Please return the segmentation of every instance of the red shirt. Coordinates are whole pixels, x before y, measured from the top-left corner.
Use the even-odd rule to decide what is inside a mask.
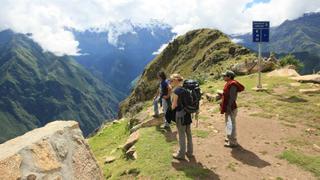
[[[220,106],[221,115],[222,114],[223,114],[227,111],[227,107],[230,96],[230,89],[232,86],[236,86],[237,88],[237,92],[240,92],[244,90],[245,88],[244,86],[237,81],[235,80],[231,80],[227,81],[224,87],[223,92],[222,98],[222,102]],[[231,102],[231,110],[233,110],[237,108],[237,106],[236,101],[232,101],[234,102]]]

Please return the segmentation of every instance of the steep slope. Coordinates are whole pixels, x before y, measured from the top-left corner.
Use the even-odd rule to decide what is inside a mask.
[[[94,77],[87,71],[69,57],[57,57],[50,53],[44,53],[40,47],[25,35],[21,34],[16,34],[9,30],[0,32],[0,130],[0,143],[6,140],[22,134],[34,128],[43,126],[49,122],[58,119],[74,119],[78,121],[85,135],[87,135],[99,126],[104,120],[114,118],[118,107],[118,102],[122,95],[113,90],[105,84]]]
[[[288,20],[284,22],[279,26],[271,29],[270,36],[270,43],[263,44],[263,52],[274,52],[278,54],[288,53],[292,53],[296,55],[305,65],[304,69],[302,69],[301,73],[305,74],[320,70],[320,13],[310,13],[303,16],[297,19],[293,20]],[[234,38],[241,39],[240,43],[246,47],[257,51],[257,44],[252,43],[252,37],[250,33],[244,35],[238,36],[233,36]]]
[[[81,53],[86,55],[74,57],[76,60],[87,68],[95,75],[109,84],[118,90],[128,94],[130,91],[131,85],[130,85],[133,80],[142,73],[143,69],[155,56],[153,53],[159,49],[162,44],[169,42],[174,35],[169,26],[160,24],[153,24],[148,27],[141,27],[134,25],[129,22],[123,22],[123,26],[133,29],[130,32],[122,34],[117,37],[111,37],[118,33],[112,31],[116,31],[116,27],[105,32],[98,32],[90,31],[80,32],[74,31],[75,38],[79,41],[79,48],[81,49]],[[117,38],[116,42],[109,42],[110,37]]]
[[[255,55],[253,54],[247,49],[231,42],[227,36],[218,30],[204,29],[200,29],[191,31],[182,36],[180,36],[172,42],[150,63],[146,67],[140,79],[130,95],[121,105],[121,109],[119,115],[121,116],[130,111],[135,112],[142,109],[138,103],[150,99],[155,95],[157,88],[157,82],[156,73],[162,69],[169,74],[174,73],[179,73],[188,78],[199,78],[210,75],[214,78],[219,77],[221,72],[232,65],[238,62],[255,59]]]

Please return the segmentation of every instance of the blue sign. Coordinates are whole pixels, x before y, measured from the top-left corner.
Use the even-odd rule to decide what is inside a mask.
[[[270,22],[266,21],[253,21],[253,23],[252,28],[253,26],[252,34],[252,38],[253,42],[269,42],[269,34]]]

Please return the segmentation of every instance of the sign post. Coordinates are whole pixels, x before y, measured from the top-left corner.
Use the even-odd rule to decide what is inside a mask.
[[[262,89],[261,76],[261,43],[264,42],[269,42],[269,36],[270,22],[268,21],[253,21],[252,26],[253,30],[252,31],[252,41],[258,43],[258,67],[258,80],[257,89]]]

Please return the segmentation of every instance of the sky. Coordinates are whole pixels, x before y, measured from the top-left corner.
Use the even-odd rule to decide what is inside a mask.
[[[291,20],[299,17],[307,12],[320,12],[320,0],[0,0],[0,30],[10,29],[20,33],[32,33],[33,40],[40,44],[44,51],[50,51],[58,55],[79,55],[79,43],[75,39],[70,28],[80,31],[88,29],[108,30],[113,29],[107,38],[111,44],[116,45],[117,38],[120,34],[133,31],[132,27],[123,22],[129,20],[134,24],[138,24],[142,26],[147,26],[150,22],[155,20],[171,26],[173,32],[180,35],[190,30],[198,28],[216,28],[228,34],[237,34],[250,32],[251,26],[253,20],[266,20],[271,22],[271,26],[277,26],[287,19]]]

